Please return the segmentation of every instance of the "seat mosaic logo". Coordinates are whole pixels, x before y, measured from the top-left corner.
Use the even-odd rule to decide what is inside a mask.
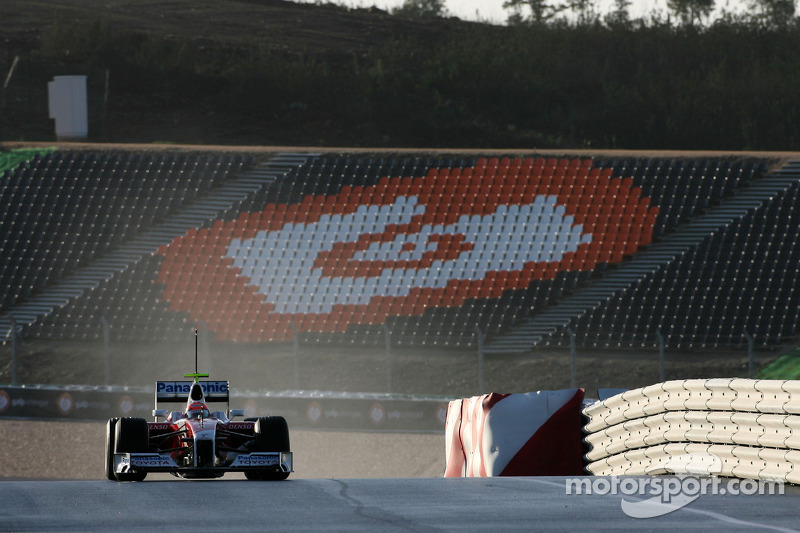
[[[375,186],[344,186],[335,195],[307,195],[301,203],[268,205],[261,211],[241,214],[237,220],[216,222],[212,227],[191,231],[158,250],[163,259],[157,282],[164,284],[163,297],[172,311],[185,311],[217,333],[217,339],[252,342],[292,339],[293,331],[329,333],[343,332],[353,324],[384,324],[389,316],[418,316],[431,308],[460,306],[468,299],[498,298],[505,290],[522,289],[541,280],[555,279],[559,272],[591,271],[600,263],[618,262],[651,240],[657,209],[630,178],[613,177],[609,169],[594,168],[591,160],[564,160],[555,165],[517,159],[506,167],[432,168],[425,177],[382,177]]]

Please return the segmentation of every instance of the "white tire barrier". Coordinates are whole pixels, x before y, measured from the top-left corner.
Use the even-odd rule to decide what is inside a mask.
[[[660,474],[695,475],[718,475],[769,481],[781,481],[800,484],[800,451],[718,444],[678,443],[669,443],[630,451],[609,457],[590,464],[588,470],[595,475],[656,475]]]
[[[567,389],[558,391],[544,391],[522,394],[489,394],[451,401],[449,405],[445,430],[446,442],[446,464],[445,477],[476,477],[542,475],[579,475],[583,473],[583,449],[581,441],[581,409],[584,393],[583,389]]]
[[[589,434],[625,421],[670,411],[702,410],[715,411],[735,411],[761,413],[800,414],[800,382],[796,381],[734,379],[689,380],[671,381],[629,391],[594,404],[586,408],[584,413],[589,419],[585,429]]]
[[[771,481],[800,483],[800,381],[733,379],[720,379],[671,381],[625,392],[589,406],[583,410],[588,422],[584,425],[587,471],[596,475],[634,475],[703,473]],[[711,464],[709,472],[703,472],[703,464]]]
[[[584,441],[591,447],[586,454],[587,460],[594,461],[629,450],[673,442],[715,443],[793,449],[800,450],[800,416],[731,412],[684,411],[686,412],[670,412],[625,422],[586,436]]]

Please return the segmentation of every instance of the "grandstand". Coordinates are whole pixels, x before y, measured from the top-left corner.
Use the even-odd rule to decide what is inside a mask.
[[[572,330],[580,347],[656,346],[660,336],[669,347],[740,346],[746,333],[764,347],[795,337],[799,322],[800,216],[797,211],[800,165],[763,158],[537,157],[433,156],[290,153],[268,157],[254,153],[95,151],[80,151],[43,150],[10,159],[0,178],[0,258],[0,332],[10,332],[12,316],[26,339],[93,339],[101,335],[100,319],[110,322],[115,339],[173,339],[198,324],[211,330],[218,341],[256,343],[292,341],[296,329],[303,343],[381,345],[386,329],[397,346],[474,347],[477,328],[486,334],[487,353],[525,353],[539,346],[568,346]]]

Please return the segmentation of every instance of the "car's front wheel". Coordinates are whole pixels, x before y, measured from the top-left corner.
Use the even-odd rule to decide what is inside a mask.
[[[109,419],[106,426],[105,445],[105,459],[104,472],[107,479],[115,482],[116,478],[114,472],[115,435],[116,424],[119,419],[117,416]]]
[[[116,453],[144,453],[148,452],[149,444],[149,427],[146,420],[139,418],[126,417],[118,419],[115,425],[115,443],[114,448]],[[115,478],[119,481],[140,481],[144,480],[146,476],[146,472],[129,472],[125,473],[117,473]]]
[[[290,444],[288,424],[284,418],[280,416],[272,416],[270,417],[261,417],[256,420],[254,432],[254,442],[252,452],[290,452]],[[250,480],[264,480],[275,481],[287,479],[290,473],[286,472],[271,470],[245,471],[246,478]]]

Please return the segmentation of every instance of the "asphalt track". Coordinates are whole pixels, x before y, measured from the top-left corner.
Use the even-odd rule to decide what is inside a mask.
[[[340,531],[357,532],[388,531],[590,531],[604,530],[695,531],[792,531],[800,525],[800,487],[786,486],[784,494],[742,496],[703,494],[687,506],[655,518],[632,518],[622,511],[622,495],[567,495],[565,478],[375,479],[306,479],[277,482],[252,482],[237,480],[190,481],[157,479],[140,483],[120,483],[104,481],[0,481],[0,531],[165,531],[178,529],[192,531]],[[624,496],[632,503],[644,498]]]

